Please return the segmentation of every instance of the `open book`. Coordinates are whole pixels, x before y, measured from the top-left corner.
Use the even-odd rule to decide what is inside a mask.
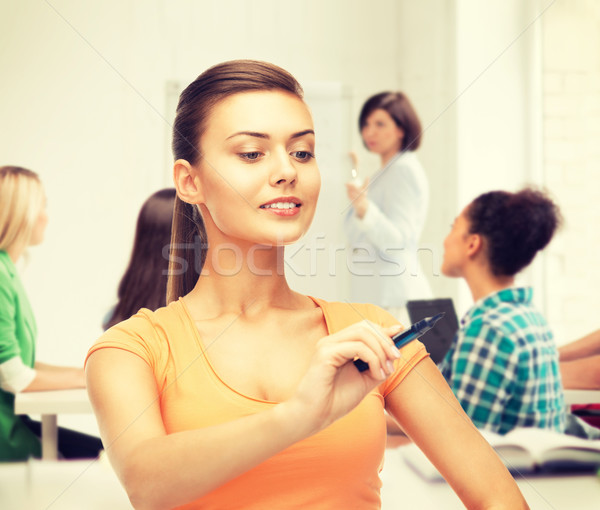
[[[539,471],[551,471],[594,470],[600,468],[600,440],[586,440],[545,429],[531,428],[517,428],[503,436],[485,430],[479,431],[496,451],[503,462],[512,473],[529,473]],[[424,477],[430,480],[441,479],[441,475],[422,452],[413,444],[400,447],[404,460]]]

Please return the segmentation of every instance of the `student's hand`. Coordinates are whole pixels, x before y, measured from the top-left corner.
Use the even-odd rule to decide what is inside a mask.
[[[362,184],[362,185],[356,182],[350,182],[346,183],[347,193],[353,207],[357,216],[361,219],[363,218],[366,212],[368,205],[367,186],[368,188],[368,178]]]
[[[316,350],[306,374],[301,381],[295,395],[285,403],[299,418],[310,434],[318,432],[349,412],[371,391],[385,380],[394,370],[393,362],[401,355],[390,338],[402,329],[400,325],[384,328],[365,320],[350,326],[336,333],[323,338],[317,343]],[[369,364],[369,369],[360,373],[352,361],[358,357]]]

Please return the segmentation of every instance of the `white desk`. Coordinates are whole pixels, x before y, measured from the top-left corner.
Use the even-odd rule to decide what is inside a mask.
[[[404,462],[400,449],[387,449],[384,467],[381,476],[383,484],[382,493],[382,510],[395,510],[403,508],[414,510],[464,510],[464,505],[444,480],[428,482]],[[517,483],[531,510],[597,510],[600,499],[600,477],[593,474],[559,476],[539,475],[516,477]]]
[[[91,460],[48,461],[31,460],[27,462],[16,462],[0,463],[0,509],[5,510],[32,510],[36,509],[63,510],[129,510],[133,509],[123,488],[106,460],[107,459]]]
[[[565,402],[567,405],[580,404],[591,404],[600,403],[600,390],[584,390],[564,389],[565,398]]]
[[[15,414],[41,414],[42,430],[42,459],[47,460],[56,460],[58,456],[58,439],[57,414],[93,413],[86,389],[71,389],[66,390],[31,392],[17,393],[15,400]]]
[[[80,461],[31,461],[27,463],[0,463],[0,509],[13,510],[50,508],[54,510],[71,510],[84,508],[88,510],[132,510],[131,506],[125,493],[106,459],[101,456],[100,460]],[[464,506],[445,481],[428,482],[407,465],[398,449],[388,449],[381,477],[383,482],[382,497],[382,510],[464,510]],[[597,510],[600,499],[600,477],[593,475],[576,475],[572,476],[534,476],[516,480],[532,510]]]

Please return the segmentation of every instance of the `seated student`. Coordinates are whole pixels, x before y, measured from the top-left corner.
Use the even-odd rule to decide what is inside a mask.
[[[37,174],[27,169],[14,166],[2,166],[0,170],[0,461],[26,460],[30,457],[41,457],[41,425],[27,416],[16,416],[14,410],[15,394],[22,392],[86,387],[83,368],[60,367],[41,363],[35,359],[37,328],[35,318],[15,265],[29,246],[36,245],[42,242],[47,223],[46,200],[42,184]],[[95,458],[103,446],[98,438],[59,427],[58,436],[58,449],[63,458]]]
[[[418,340],[397,350],[389,338],[401,329],[394,317],[373,305],[328,302],[291,291],[283,270],[285,245],[296,242],[308,229],[316,209],[321,177],[315,158],[315,134],[311,114],[303,100],[301,87],[289,73],[269,63],[233,60],[208,69],[181,93],[173,130],[174,176],[177,191],[167,306],[154,311],[144,310],[107,330],[89,351],[87,362],[88,389],[111,462],[136,508],[244,508],[377,509],[381,507],[379,474],[385,450],[384,408],[388,410],[434,463],[468,508],[524,508],[528,507],[512,477],[460,407],[443,378]],[[360,373],[353,362],[360,357],[370,368]],[[431,415],[444,423],[443,435]]]
[[[559,347],[560,367],[564,387],[570,389],[600,389],[600,328],[582,338]]]
[[[169,249],[171,238],[171,231],[176,193],[175,188],[165,188],[154,193],[145,201],[138,216],[133,246],[129,264],[120,282],[118,289],[118,302],[108,315],[102,326],[105,330],[128,318],[143,308],[154,310],[166,305],[166,298],[168,275]]]
[[[560,222],[560,214],[556,205],[543,193],[528,188],[516,193],[497,191],[482,194],[467,206],[455,220],[450,233],[445,240],[442,272],[447,276],[464,278],[470,289],[475,303],[465,315],[453,344],[439,368],[466,412],[477,427],[504,434],[516,427],[538,427],[564,431],[566,415],[557,351],[552,332],[543,316],[532,306],[532,288],[514,287],[515,275],[531,263],[536,253],[548,244]]]
[[[596,390],[600,389],[600,328],[582,338],[559,347],[560,367],[563,384],[566,389],[583,389]],[[600,402],[590,404],[571,405],[571,412],[590,425],[600,429]]]

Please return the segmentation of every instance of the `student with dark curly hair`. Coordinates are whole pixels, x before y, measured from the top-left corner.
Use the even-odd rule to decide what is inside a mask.
[[[464,317],[454,342],[440,367],[463,408],[477,427],[504,434],[516,427],[537,427],[563,431],[565,427],[565,406],[556,345],[551,331],[545,319],[532,305],[532,289],[515,286],[515,275],[531,263],[537,252],[547,246],[562,219],[557,206],[543,193],[530,188],[517,192],[495,191],[483,194],[470,203],[455,220],[450,233],[445,240],[442,272],[447,276],[465,278],[475,303]]]

